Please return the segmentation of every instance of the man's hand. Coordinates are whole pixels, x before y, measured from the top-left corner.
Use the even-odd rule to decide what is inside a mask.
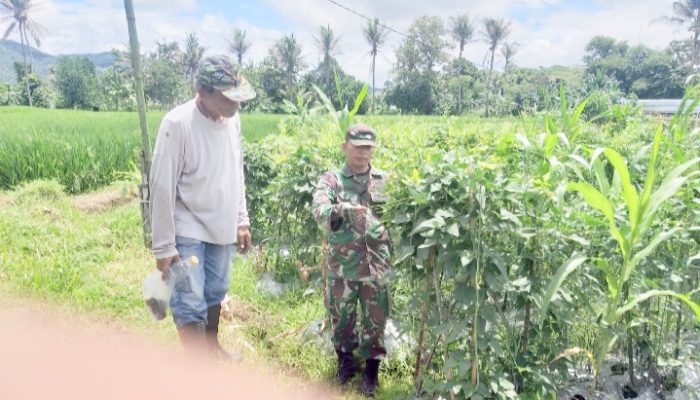
[[[367,208],[363,206],[350,203],[340,203],[340,215],[348,225],[353,225],[364,218],[367,211]]]
[[[162,279],[166,281],[169,271],[169,267],[172,263],[176,263],[180,261],[179,255],[174,255],[174,256],[156,260],[157,264],[156,265],[157,269],[162,272]]]
[[[249,227],[243,226],[238,228],[237,233],[237,251],[242,254],[246,254],[250,250],[252,246],[252,238]]]

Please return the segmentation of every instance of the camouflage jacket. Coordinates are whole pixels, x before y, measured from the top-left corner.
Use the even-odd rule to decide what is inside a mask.
[[[391,242],[387,231],[378,218],[378,206],[386,201],[384,186],[387,180],[387,173],[371,168],[367,174],[354,174],[346,164],[341,170],[323,174],[314,192],[313,205],[314,217],[325,230],[329,246],[326,264],[329,277],[360,281],[371,280],[382,280],[391,263]],[[340,207],[342,203],[366,206],[368,210],[363,217],[351,224],[343,220]]]

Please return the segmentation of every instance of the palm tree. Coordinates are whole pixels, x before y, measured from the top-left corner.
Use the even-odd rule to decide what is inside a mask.
[[[273,55],[277,64],[282,70],[285,76],[287,83],[287,96],[293,96],[293,90],[297,75],[304,67],[302,55],[302,49],[300,44],[294,36],[294,34],[285,35],[276,42],[273,48]]]
[[[321,74],[324,81],[324,87],[329,88],[332,84],[333,77],[332,74],[333,64],[332,62],[335,55],[339,54],[340,37],[335,34],[329,26],[325,27],[321,26],[319,30],[319,36],[314,38],[315,41],[318,48],[321,53],[322,59],[321,63],[322,69]]]
[[[467,14],[466,14],[455,17],[451,17],[451,28],[450,32],[454,39],[457,41],[459,49],[459,59],[460,63],[459,72],[460,78],[462,74],[462,58],[465,45],[473,38],[474,28]],[[461,78],[459,83],[458,114],[461,114],[462,110],[463,92],[463,88]]]
[[[19,31],[23,54],[23,60],[25,77],[33,72],[33,56],[31,52],[30,41],[30,35],[38,48],[41,44],[41,38],[46,30],[38,23],[29,17],[30,13],[35,10],[37,5],[30,0],[0,0],[0,10],[4,15],[0,21],[11,21],[2,38],[4,41],[16,29]],[[32,106],[32,101],[29,80],[25,78],[29,105]],[[27,61],[27,51],[29,54],[29,64]]]
[[[375,78],[376,56],[378,55],[380,47],[385,43],[388,36],[388,32],[384,26],[380,24],[378,19],[370,20],[365,28],[364,26],[363,32],[366,40],[370,47],[369,53],[372,57],[372,112],[374,112],[375,100]]]
[[[700,61],[698,58],[700,46],[700,0],[687,0],[683,1],[673,1],[673,9],[674,15],[670,17],[661,17],[661,19],[673,23],[688,25],[688,30],[692,35],[692,48],[691,59],[693,65],[697,65]]]
[[[505,60],[504,74],[507,74],[509,72],[509,68],[511,61],[517,52],[519,51],[520,47],[519,43],[515,42],[504,42],[501,48],[501,52]]]
[[[486,108],[485,113],[489,117],[490,97],[494,60],[496,50],[501,42],[503,42],[510,33],[510,23],[503,20],[503,19],[487,18],[483,20],[485,30],[481,33],[489,46],[487,57],[490,52],[490,63],[487,89]]]
[[[329,26],[325,27],[321,26],[319,30],[319,36],[314,38],[323,58],[323,62],[329,62],[331,58],[340,53],[340,37],[335,34]]]
[[[247,36],[245,31],[240,29],[236,28],[233,32],[232,40],[229,41],[229,50],[237,56],[238,64],[242,66],[243,57],[246,52],[251,48],[252,42]]]
[[[190,87],[194,88],[194,79],[199,63],[202,59],[205,48],[201,46],[195,33],[189,33],[186,37],[185,42],[184,65],[186,73],[189,75],[191,84]]]

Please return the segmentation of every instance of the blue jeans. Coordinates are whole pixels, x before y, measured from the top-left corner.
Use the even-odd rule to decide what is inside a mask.
[[[188,324],[199,323],[207,323],[207,308],[222,303],[229,288],[230,278],[230,267],[233,248],[233,244],[227,245],[217,245],[186,237],[176,236],[176,245],[180,258],[184,260],[195,255],[199,260],[199,264],[188,268],[188,277],[176,285],[171,298],[170,304],[174,322],[178,328]]]

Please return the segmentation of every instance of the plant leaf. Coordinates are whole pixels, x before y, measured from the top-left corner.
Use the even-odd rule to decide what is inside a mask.
[[[542,304],[540,313],[539,324],[541,325],[543,322],[550,303],[556,293],[567,277],[587,259],[585,256],[576,255],[571,258],[559,268],[549,284],[542,300]]]
[[[677,298],[686,304],[694,314],[697,322],[700,323],[700,305],[691,300],[687,295],[670,290],[651,290],[638,295],[633,298],[624,305],[616,310],[616,317],[621,317],[640,303],[652,297],[661,296],[669,296]]]
[[[614,168],[620,179],[622,186],[623,198],[628,209],[631,229],[634,230],[639,222],[639,196],[631,181],[631,179],[628,168],[625,161],[619,153],[612,149],[605,149],[604,153]]]
[[[570,191],[575,190],[582,194],[584,198],[591,207],[597,209],[603,213],[608,220],[611,234],[619,244],[622,254],[625,259],[627,258],[630,250],[630,243],[624,238],[615,224],[614,217],[614,211],[610,202],[602,193],[589,184],[584,182],[577,183],[569,183],[566,189]]]
[[[656,163],[660,147],[661,141],[663,137],[663,129],[661,125],[657,129],[651,151],[647,169],[647,175],[645,181],[644,189],[641,198],[642,214],[644,211],[651,195],[656,176]]]
[[[661,243],[682,229],[676,227],[664,232],[660,232],[654,236],[646,247],[634,254],[630,262],[626,264],[622,272],[622,281],[620,286],[627,281],[638,264],[642,261]]]
[[[551,364],[558,360],[562,358],[569,357],[580,353],[584,353],[588,358],[592,365],[595,365],[595,361],[594,356],[591,351],[583,348],[577,347],[573,347],[565,350],[552,360],[549,364]]]
[[[314,84],[313,87],[315,91],[316,91],[324,106],[327,110],[334,118],[337,122],[338,121],[338,117],[334,106],[332,102],[318,86]]]
[[[354,117],[354,116],[358,111],[368,91],[368,85],[366,84],[365,83],[356,97],[354,103],[353,108],[350,112],[350,118]]]
[[[642,215],[642,223],[640,227],[640,232],[643,233],[646,229],[650,228],[654,220],[656,213],[663,203],[678,192],[688,178],[679,176],[693,165],[700,161],[700,158],[695,158],[676,167],[669,172],[664,179],[661,184],[651,195]]]
[[[569,183],[567,186],[567,190],[572,191],[578,191],[584,198],[590,207],[597,209],[603,213],[610,223],[614,225],[614,210],[609,200],[598,190],[588,183],[582,182],[577,183]]]

